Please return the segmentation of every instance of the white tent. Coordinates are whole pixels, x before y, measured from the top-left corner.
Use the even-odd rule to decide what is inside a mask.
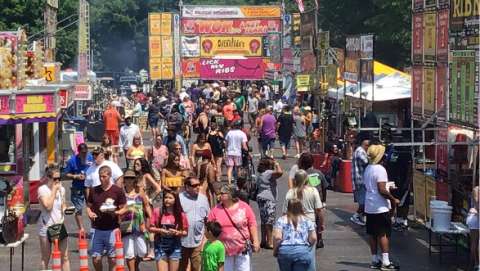
[[[346,87],[346,96],[364,99],[371,101],[386,101],[402,99],[407,99],[411,97],[411,76],[400,71],[396,71],[388,74],[382,73],[375,74],[375,80],[373,90],[371,83],[362,83],[361,96],[359,90],[360,84],[355,84],[347,82]],[[335,99],[343,99],[344,91],[343,82],[339,82],[338,90],[337,88],[330,88],[328,92],[328,96]]]

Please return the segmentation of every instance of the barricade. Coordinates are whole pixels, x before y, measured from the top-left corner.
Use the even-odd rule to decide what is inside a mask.
[[[121,233],[119,229],[115,233],[115,252],[116,264],[115,271],[125,271],[125,265],[124,254],[123,245],[121,237]]]
[[[88,259],[89,261],[88,254],[88,244],[86,239],[86,235],[85,231],[81,230],[79,234],[79,242],[78,247],[79,245],[80,264],[79,271],[87,271],[89,270],[88,265]]]
[[[52,271],[60,271],[62,270],[61,259],[61,254],[59,248],[59,241],[60,240],[56,239],[54,240],[54,244],[52,252]]]

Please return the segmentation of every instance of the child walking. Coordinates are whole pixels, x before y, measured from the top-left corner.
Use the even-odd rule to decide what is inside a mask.
[[[218,240],[218,236],[220,236],[222,229],[221,225],[217,221],[206,222],[206,230],[205,235],[207,239],[202,254],[202,271],[224,271],[225,251],[224,246],[222,242]]]

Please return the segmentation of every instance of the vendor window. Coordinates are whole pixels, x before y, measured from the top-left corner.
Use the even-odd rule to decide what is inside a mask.
[[[10,172],[15,170],[14,166],[16,162],[15,141],[15,125],[0,125],[0,173],[5,172]]]

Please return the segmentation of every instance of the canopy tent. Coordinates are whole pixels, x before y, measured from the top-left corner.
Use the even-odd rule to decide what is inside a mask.
[[[377,61],[374,61],[374,85],[372,90],[372,83],[362,83],[362,88],[359,92],[360,83],[356,84],[348,82],[346,84],[346,96],[364,99],[371,101],[386,101],[402,99],[406,99],[411,97],[411,76],[405,73],[388,66]],[[338,88],[330,88],[328,91],[328,96],[335,99],[343,99],[344,93],[343,81],[338,81]]]

